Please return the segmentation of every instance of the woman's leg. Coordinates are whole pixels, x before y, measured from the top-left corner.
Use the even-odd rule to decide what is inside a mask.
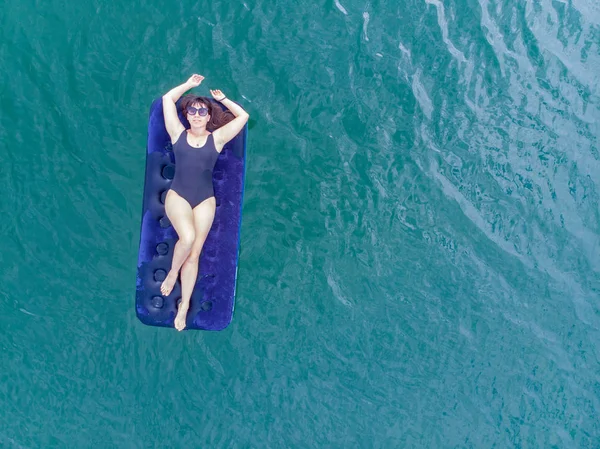
[[[210,230],[215,216],[216,202],[214,196],[204,201],[193,209],[194,224],[195,230],[195,239],[190,252],[181,269],[181,275],[182,297],[178,312],[175,321],[175,328],[178,330],[184,330],[186,323],[186,318],[192,293],[197,279],[199,260],[202,249],[207,236]]]
[[[171,292],[176,282],[181,267],[188,256],[192,248],[196,233],[194,227],[194,222],[192,209],[189,203],[175,192],[170,189],[166,196],[165,203],[165,207],[166,213],[179,238],[175,246],[171,268],[166,278],[161,285],[161,292],[164,296],[168,296]]]

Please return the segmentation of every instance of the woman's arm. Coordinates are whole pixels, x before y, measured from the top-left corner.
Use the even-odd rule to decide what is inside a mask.
[[[232,139],[243,129],[249,118],[249,114],[240,106],[234,102],[226,98],[226,96],[219,90],[209,90],[214,99],[223,104],[226,108],[230,110],[235,117],[235,119],[213,132],[213,137],[215,141],[215,145],[219,148],[221,148]]]
[[[171,138],[173,144],[185,128],[179,119],[177,112],[176,103],[185,92],[201,84],[204,77],[200,75],[194,74],[184,83],[172,89],[163,96],[163,111],[166,129]]]

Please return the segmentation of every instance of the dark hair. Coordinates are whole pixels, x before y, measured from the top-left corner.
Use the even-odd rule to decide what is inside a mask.
[[[207,107],[211,118],[207,125],[207,130],[212,132],[233,120],[236,117],[228,110],[223,110],[220,104],[218,104],[213,100],[207,97],[197,96],[192,94],[188,94],[181,99],[180,107],[184,117],[187,117],[186,109],[194,104],[202,104]]]

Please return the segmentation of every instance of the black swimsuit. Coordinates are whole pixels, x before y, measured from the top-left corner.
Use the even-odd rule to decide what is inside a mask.
[[[206,142],[201,148],[195,148],[188,144],[187,139],[187,130],[184,130],[177,141],[173,146],[176,164],[175,169],[175,174],[170,188],[182,197],[194,208],[203,201],[214,196],[212,175],[213,169],[219,156],[214,143],[214,139],[212,133],[208,135]]]

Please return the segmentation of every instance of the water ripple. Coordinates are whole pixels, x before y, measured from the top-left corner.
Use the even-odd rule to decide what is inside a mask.
[[[461,2],[432,0],[397,3],[352,2],[277,4],[260,0],[254,3],[172,4],[67,3],[12,2],[3,10],[1,55],[6,62],[0,133],[5,180],[3,261],[1,364],[10,368],[0,383],[0,402],[8,404],[0,421],[0,443],[16,447],[195,446],[200,441],[211,447],[591,447],[600,403],[596,397],[599,330],[598,300],[600,263],[599,152],[598,29],[600,10],[596,1]],[[232,325],[221,333],[173,332],[141,325],[132,312],[148,111],[151,101],[194,71],[207,76],[201,89],[220,88],[249,108],[251,118],[237,303]]]

